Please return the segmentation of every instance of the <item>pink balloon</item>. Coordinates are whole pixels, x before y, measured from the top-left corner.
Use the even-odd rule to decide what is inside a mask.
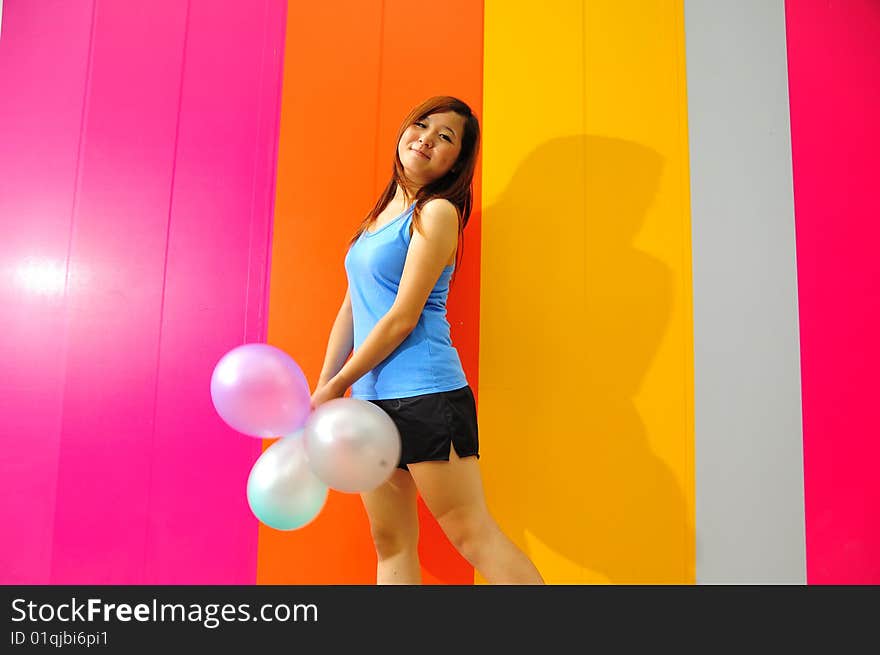
[[[293,433],[303,427],[310,413],[310,392],[307,380],[299,365],[282,350],[264,343],[250,343],[232,349],[218,361],[211,378],[211,395],[214,406],[221,418],[232,428],[249,436],[264,438]]]

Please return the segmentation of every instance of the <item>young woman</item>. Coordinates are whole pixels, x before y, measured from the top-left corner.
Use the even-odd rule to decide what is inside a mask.
[[[450,336],[445,307],[458,249],[472,206],[472,183],[480,141],[479,122],[465,102],[447,95],[430,98],[411,110],[399,129],[391,179],[381,197],[357,230],[344,260],[349,286],[331,331],[322,372],[312,399],[312,407],[343,395],[351,385],[353,398],[369,400],[390,414],[403,440],[400,463],[388,481],[373,491],[361,494],[368,515],[378,559],[377,580],[378,584],[419,584],[417,490],[453,545],[492,584],[544,584],[531,560],[504,535],[487,508],[478,461],[479,449],[475,401]]]

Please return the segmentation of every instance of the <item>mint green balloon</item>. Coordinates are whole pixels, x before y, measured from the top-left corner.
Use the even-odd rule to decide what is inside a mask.
[[[262,453],[253,466],[247,482],[247,499],[252,512],[264,524],[275,529],[285,531],[299,529],[310,523],[322,510],[328,495],[328,487],[313,474],[308,464],[302,438],[302,429],[290,435],[283,437],[271,445]]]

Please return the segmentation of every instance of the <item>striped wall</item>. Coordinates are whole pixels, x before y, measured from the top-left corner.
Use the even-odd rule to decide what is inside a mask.
[[[259,524],[246,505],[245,481],[262,443],[227,429],[210,405],[208,382],[217,358],[240,342],[267,341],[291,353],[314,386],[345,285],[343,259],[348,238],[389,178],[398,123],[413,105],[434,94],[458,95],[476,109],[484,138],[463,262],[450,296],[449,319],[479,409],[482,472],[491,512],[553,584],[875,583],[880,580],[880,492],[873,373],[880,361],[873,334],[878,333],[876,156],[880,139],[872,117],[880,112],[880,13],[874,1],[547,0],[544,4],[451,0],[438,12],[413,0],[337,0],[321,3],[166,0],[138,6],[99,0],[4,0],[0,30],[0,295],[0,350],[5,376],[0,379],[0,519],[10,535],[0,546],[0,583],[370,584],[377,564],[359,496],[332,492],[319,518],[301,530],[280,533]],[[485,582],[454,550],[420,500],[422,576],[427,585]]]
[[[424,12],[423,4],[412,0],[388,0],[384,2],[348,3],[343,13],[335,3],[291,3],[288,16],[273,247],[269,315],[269,341],[286,350],[301,364],[313,389],[321,370],[327,338],[346,290],[343,260],[350,237],[389,180],[399,124],[411,107],[441,89],[466,101],[480,114],[482,89],[482,7],[469,0],[444,3],[443,32],[456,37],[456,48],[444,56],[442,66],[413,71],[412,61],[433,61],[438,47],[433,39],[417,38],[412,29],[412,18]],[[307,530],[283,533],[261,526],[257,582],[269,584],[361,584],[375,581],[376,558],[361,497],[331,490],[325,509]],[[480,210],[481,177],[475,179],[475,210],[466,234],[463,266],[452,289],[448,319],[469,382],[478,391],[477,342],[479,320]],[[473,569],[457,554],[420,499],[422,576],[425,583],[463,584],[473,582]],[[365,54],[352,58],[353,51]]]
[[[548,583],[687,583],[693,581],[693,429],[691,423],[690,280],[683,24],[680,4],[608,1],[554,1],[524,10],[503,2],[486,2],[484,212],[480,366],[481,424],[489,505],[507,532],[529,552]]]
[[[830,3],[813,0],[786,3],[795,214],[797,218],[797,235],[803,399],[807,582],[811,584],[879,584],[880,580],[880,421],[877,409],[880,319],[880,200],[877,193],[880,145],[880,4],[874,0],[854,0]]]
[[[803,472],[797,276],[785,39],[785,15],[782,1],[749,0],[723,3],[686,2],[693,245],[696,460],[697,581],[701,583],[801,583],[805,582]]]

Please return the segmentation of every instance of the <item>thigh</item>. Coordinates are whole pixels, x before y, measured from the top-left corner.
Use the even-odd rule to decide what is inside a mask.
[[[409,464],[409,468],[418,491],[428,508],[441,525],[446,521],[481,521],[488,517],[488,512],[478,460],[475,456],[459,457],[453,446],[449,454],[449,461],[432,461]]]
[[[374,535],[379,534],[385,535],[392,534],[410,534],[418,532],[417,491],[415,484],[409,472],[403,469],[396,469],[387,481],[374,490],[360,494],[369,518],[371,529]]]

